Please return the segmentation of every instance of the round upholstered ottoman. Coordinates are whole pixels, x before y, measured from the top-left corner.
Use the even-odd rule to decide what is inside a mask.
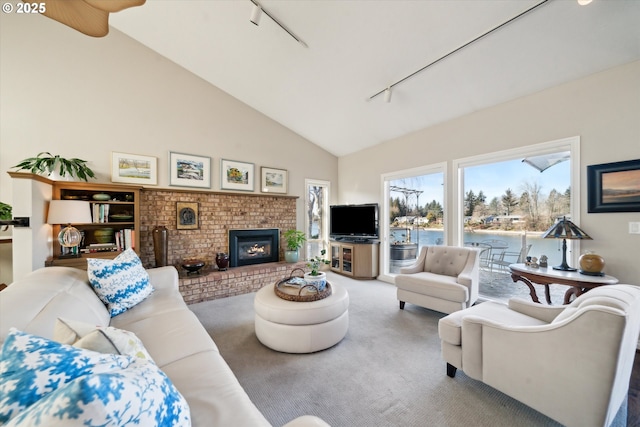
[[[332,294],[328,297],[321,300],[310,302],[299,302],[284,300],[275,294],[273,285],[265,286],[257,292],[254,300],[255,318],[255,332],[260,342],[273,350],[289,353],[309,353],[323,350],[335,345],[343,339],[348,329],[348,314],[349,296],[345,289],[337,285],[332,284]]]

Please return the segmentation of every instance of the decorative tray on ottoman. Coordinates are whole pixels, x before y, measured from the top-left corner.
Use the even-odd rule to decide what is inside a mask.
[[[322,291],[318,291],[317,287],[306,283],[302,277],[295,276],[294,271],[299,270],[304,274],[302,269],[295,269],[288,278],[285,278],[275,283],[274,289],[275,293],[278,297],[289,301],[302,302],[310,302],[320,300],[326,298],[331,295],[332,291],[330,283],[328,281],[325,287]]]

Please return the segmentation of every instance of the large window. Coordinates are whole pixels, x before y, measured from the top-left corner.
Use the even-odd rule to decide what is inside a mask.
[[[560,240],[540,238],[542,234],[559,218],[566,217],[576,221],[577,210],[573,199],[579,190],[575,187],[577,180],[573,171],[578,149],[579,138],[562,140],[455,161],[453,166],[458,173],[458,196],[457,200],[458,218],[456,230],[458,245],[479,247],[481,268],[480,295],[490,299],[507,299],[513,295],[526,296],[526,287],[512,285],[508,267],[510,263],[525,262],[527,256],[536,258],[547,257],[549,266],[560,264],[562,256]],[[578,252],[577,245],[569,243],[569,250],[575,259]]]
[[[401,267],[412,263],[416,258],[422,246],[429,245],[440,245],[445,243],[445,220],[444,203],[445,164],[432,166],[385,175],[383,179],[385,202],[380,217],[382,275],[396,274]]]
[[[328,250],[329,200],[330,183],[327,181],[313,180],[307,179],[305,182],[306,191],[305,200],[305,232],[307,240],[306,245],[306,255],[307,259],[320,255],[322,250]]]

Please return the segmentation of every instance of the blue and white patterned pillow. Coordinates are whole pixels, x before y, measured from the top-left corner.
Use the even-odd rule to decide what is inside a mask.
[[[50,426],[54,425],[75,426],[119,426],[128,425],[151,426],[190,426],[190,412],[185,400],[162,371],[154,364],[137,357],[98,353],[62,344],[12,329],[3,345],[0,361],[0,425],[13,426]]]
[[[152,293],[154,289],[149,281],[149,276],[134,250],[128,249],[112,260],[93,258],[87,258],[88,266],[87,270],[90,283],[99,297],[108,307],[111,317],[115,316],[140,303]]]

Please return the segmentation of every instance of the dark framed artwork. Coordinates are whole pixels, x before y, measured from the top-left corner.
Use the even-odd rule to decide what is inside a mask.
[[[588,202],[588,213],[621,212],[640,212],[640,159],[587,166]]]
[[[199,229],[199,206],[197,202],[176,202],[176,227],[178,230],[191,229]]]

